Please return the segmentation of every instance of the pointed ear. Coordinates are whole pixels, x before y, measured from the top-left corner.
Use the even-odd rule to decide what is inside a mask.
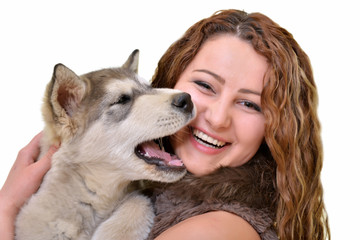
[[[130,70],[136,73],[138,73],[139,56],[139,50],[137,49],[135,50],[134,50],[128,58],[126,62],[124,63],[122,67]]]
[[[62,64],[57,64],[54,68],[53,76],[47,90],[48,92],[48,101],[52,107],[53,113],[56,117],[66,117],[64,116],[72,117],[79,107],[79,105],[84,96],[86,84],[81,80],[79,76],[77,75],[71,70]]]
[[[85,95],[87,85],[83,80],[67,67],[61,64],[57,64],[54,68],[52,79],[47,86],[42,107],[42,113],[45,123],[43,142],[42,145],[48,147],[52,144],[58,144],[70,140],[78,130],[78,121],[80,120],[75,117],[75,113],[79,110],[81,102]]]

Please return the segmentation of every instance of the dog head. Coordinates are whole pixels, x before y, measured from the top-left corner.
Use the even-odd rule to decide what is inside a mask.
[[[135,50],[122,67],[104,69],[79,76],[62,64],[55,65],[52,79],[47,87],[44,99],[43,116],[45,121],[44,138],[44,145],[61,144],[60,150],[66,151],[67,161],[83,163],[103,169],[111,169],[112,173],[118,174],[129,180],[147,179],[168,182],[177,180],[184,175],[185,169],[180,161],[175,155],[162,151],[161,138],[173,134],[183,128],[195,116],[195,109],[188,94],[172,89],[154,89],[137,75],[139,51]]]

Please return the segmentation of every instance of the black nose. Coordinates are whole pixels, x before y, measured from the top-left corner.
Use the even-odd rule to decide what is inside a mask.
[[[191,113],[193,109],[193,104],[191,100],[191,96],[187,93],[180,93],[176,95],[175,95],[173,99],[171,104],[178,109],[183,111],[186,113]]]

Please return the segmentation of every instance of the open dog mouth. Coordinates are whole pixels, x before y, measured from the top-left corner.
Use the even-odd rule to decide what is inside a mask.
[[[163,143],[163,139],[159,138],[151,141],[145,142],[139,145],[135,148],[135,154],[149,164],[152,164],[157,166],[161,169],[167,170],[170,169],[177,169],[182,170],[185,168],[181,159],[179,159],[176,155],[166,151]]]

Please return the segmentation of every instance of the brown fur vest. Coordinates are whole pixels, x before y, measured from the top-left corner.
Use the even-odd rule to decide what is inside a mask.
[[[153,198],[155,205],[155,212],[156,216],[154,225],[148,239],[153,239],[170,227],[190,217],[212,211],[222,210],[233,213],[241,217],[249,223],[258,233],[263,240],[278,239],[274,227],[274,222],[276,202],[276,192],[274,187],[275,171],[276,168],[273,160],[269,160],[258,153],[254,158],[247,163],[239,167],[233,168],[221,168],[209,175],[201,177],[196,177],[189,173],[181,180],[175,183],[157,187],[153,193]]]

